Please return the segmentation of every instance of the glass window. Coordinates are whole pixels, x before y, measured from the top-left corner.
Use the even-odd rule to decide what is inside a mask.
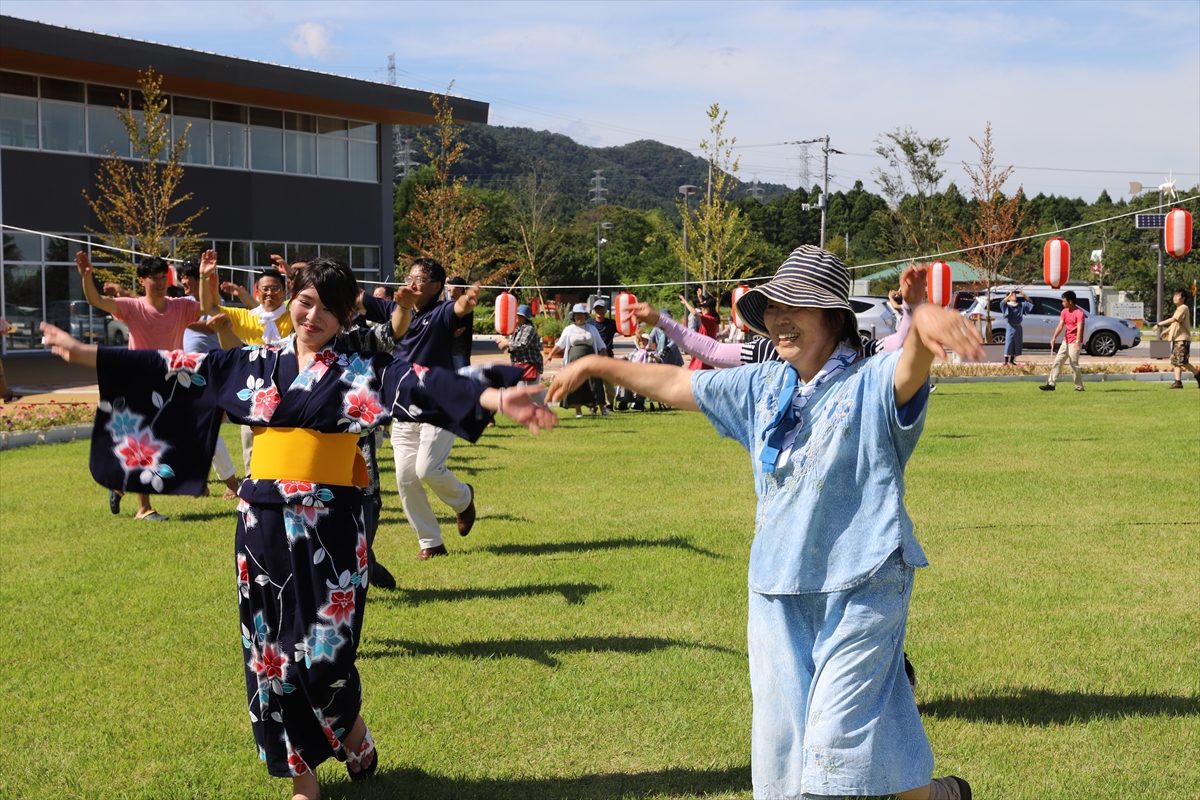
[[[283,127],[283,112],[278,110],[249,107],[249,121],[251,125],[263,127],[268,127],[280,129]]]
[[[320,256],[327,258],[336,258],[348,265],[350,260],[349,246],[329,245],[320,245]]]
[[[379,247],[362,247],[356,246],[351,248],[351,267],[354,271],[369,273],[377,276],[379,272]]]
[[[348,122],[343,119],[324,117],[318,117],[317,122],[317,133],[324,135],[329,135],[338,136],[345,138],[347,134]]]
[[[0,146],[38,148],[37,115],[38,111],[36,99],[0,96]]]
[[[230,242],[226,241],[216,241],[213,248],[216,251],[218,264],[222,264],[227,265],[231,263],[230,258]]]
[[[243,126],[214,122],[212,126],[212,162],[214,166],[237,168],[246,168],[246,145],[247,129]]]
[[[337,138],[329,136],[318,136],[318,154],[319,174],[324,177],[339,178],[345,179],[349,176],[347,142],[345,138]]]
[[[82,82],[43,77],[40,79],[41,89],[41,97],[45,99],[58,100],[79,103],[85,103],[85,88]]]
[[[282,130],[256,129],[250,130],[251,144],[251,156],[250,165],[252,169],[283,172],[284,167]]]
[[[27,262],[41,262],[41,238],[38,234],[18,233],[4,233],[3,238],[4,261]]]
[[[130,153],[130,142],[128,133],[114,107],[91,107],[87,108],[88,124],[88,152],[99,155],[106,155],[113,151],[121,156],[128,157]]]
[[[317,258],[319,253],[318,245],[312,244],[289,244],[287,248],[288,251],[286,257],[290,265],[301,261],[306,262]]]
[[[6,263],[3,270],[5,297],[3,316],[16,329],[3,339],[9,351],[16,349],[26,350],[40,346],[41,338],[39,324],[42,320],[42,300],[41,267],[37,265],[20,266]],[[7,250],[9,235],[5,234],[4,238]]]
[[[108,244],[102,236],[94,235],[87,237],[91,243],[88,249],[90,259],[96,263],[106,263],[112,261],[111,251],[104,245]],[[122,243],[122,246],[129,247],[129,243]]]
[[[104,106],[109,108],[128,107],[128,100],[122,97],[128,98],[128,90],[115,87],[104,86],[93,84],[87,84],[87,101],[89,105]]]
[[[43,101],[41,107],[42,149],[70,152],[85,152],[84,134],[85,126],[84,121],[85,107],[81,105]]]
[[[250,253],[250,243],[242,241],[235,241],[231,243],[230,257],[228,263],[233,266],[248,266],[251,264]]]
[[[208,120],[211,112],[210,101],[191,98],[181,97],[173,97],[173,111],[175,115],[200,119]]]
[[[284,112],[285,129],[290,130],[308,133],[316,133],[316,119],[314,115],[291,112]]]
[[[212,117],[216,121],[245,124],[248,122],[247,108],[244,106],[213,101],[212,106]]]
[[[93,317],[90,313],[91,306],[84,298],[80,274],[74,266],[58,265],[49,265],[44,268],[45,299],[47,321],[67,331],[76,338],[87,343],[104,344],[104,320],[99,314]]]
[[[174,127],[174,136],[177,140],[187,130],[187,146],[181,155],[181,163],[209,165],[209,121],[205,118],[174,117],[173,121]]]
[[[37,76],[5,71],[0,71],[0,92],[8,94],[37,98]]]
[[[316,136],[312,134],[301,133],[286,131],[284,135],[286,162],[285,160],[286,171],[294,174],[315,175],[317,171],[316,166]]]
[[[252,266],[260,268],[272,268],[273,264],[270,258],[271,254],[284,256],[286,251],[284,243],[271,243],[255,242],[253,246],[253,261]]]
[[[82,249],[86,250],[86,246],[71,242],[60,237],[44,236],[45,261],[69,262],[73,260],[75,253]],[[79,235],[71,238],[84,238]]]
[[[350,138],[366,141],[378,142],[377,127],[376,123],[349,121],[349,134]]]
[[[377,144],[373,142],[355,141],[351,140],[350,145],[350,178],[355,180],[378,181],[377,159]]]
[[[1062,304],[1060,298],[1034,297],[1035,308],[1034,313],[1046,315],[1059,316],[1062,310]]]

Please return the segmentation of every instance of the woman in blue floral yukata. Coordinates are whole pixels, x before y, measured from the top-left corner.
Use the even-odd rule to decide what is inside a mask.
[[[928,566],[905,509],[903,471],[923,428],[932,359],[947,347],[970,359],[982,356],[980,337],[959,314],[924,305],[914,310],[911,327],[900,351],[864,359],[849,295],[850,273],[835,255],[810,245],[796,248],[771,281],[744,294],[736,310],[749,327],[769,337],[782,360],[722,370],[687,372],[677,367],[586,357],[565,367],[550,385],[549,399],[558,399],[588,377],[598,377],[677,408],[703,412],[721,435],[734,438],[749,451],[758,502],[755,535],[749,558],[748,652],[753,705],[751,747],[753,792],[758,800],[895,795],[906,800],[971,800],[970,784],[955,776],[932,779],[933,757],[904,668],[904,636],[915,568]]]
[[[54,326],[42,324],[46,343],[66,361],[97,367],[101,399],[92,438],[90,465],[95,480],[109,489],[197,495],[204,489],[223,411],[236,424],[255,426],[251,476],[240,486],[235,559],[249,715],[260,756],[273,776],[292,777],[294,797],[315,800],[321,793],[313,769],[331,756],[345,761],[352,780],[367,777],[378,765],[373,739],[360,713],[362,690],[355,662],[367,592],[368,547],[365,467],[357,446],[360,434],[393,418],[433,423],[474,442],[499,410],[534,431],[556,424],[554,413],[532,403],[524,389],[504,389],[519,380],[519,371],[501,367],[488,376],[501,386],[485,386],[449,371],[400,362],[383,353],[359,354],[349,351],[337,336],[354,312],[358,291],[353,273],[338,260],[317,258],[295,272],[290,312],[296,333],[277,346],[253,346],[205,354],[159,351],[130,351],[82,344]],[[215,252],[207,252],[202,266],[215,266]]]

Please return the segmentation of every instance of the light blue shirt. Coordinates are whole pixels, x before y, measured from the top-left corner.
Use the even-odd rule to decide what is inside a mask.
[[[759,456],[772,426],[781,415],[779,395],[790,364],[771,362],[718,371],[698,371],[692,375],[692,391],[698,405],[722,437],[733,438],[749,450],[758,500],[755,533],[749,560],[749,589],[762,594],[793,594],[842,591],[866,581],[898,548],[909,567],[929,566],[904,506],[904,466],[915,448],[924,424],[928,382],[903,409],[896,409],[893,384],[894,373],[901,350],[857,362],[814,392],[800,414],[802,427],[786,464],[764,474]]]

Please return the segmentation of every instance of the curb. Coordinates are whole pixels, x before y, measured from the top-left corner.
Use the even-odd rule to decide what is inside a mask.
[[[929,380],[932,384],[993,383],[1011,383],[1015,382],[1046,383],[1047,375],[1001,375],[999,376],[969,376],[943,377],[931,376]],[[1160,382],[1171,382],[1175,379],[1172,372],[1159,372],[1157,373],[1115,373],[1085,374],[1082,379],[1086,383],[1123,381]],[[1068,372],[1064,374],[1068,381],[1072,379]]]
[[[37,431],[26,431],[0,432],[0,451],[9,450],[36,444],[47,444],[69,442],[78,439],[90,439],[94,423],[80,423],[75,425],[59,426],[45,430]]]

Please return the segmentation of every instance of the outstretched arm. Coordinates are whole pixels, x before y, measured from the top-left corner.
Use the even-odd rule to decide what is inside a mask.
[[[691,389],[691,373],[683,368],[669,365],[646,363],[638,363],[594,356],[587,356],[569,364],[557,373],[548,391],[547,398],[551,401],[559,401],[590,377],[597,377],[628,389],[633,392],[676,408],[693,411],[700,411]]]
[[[88,255],[81,250],[77,252],[75,260],[80,276],[85,298],[91,305],[102,310],[115,317],[119,315],[119,305],[114,298],[106,297],[100,294],[95,285],[93,278],[93,267]]]
[[[897,407],[903,407],[914,397],[928,379],[934,356],[946,357],[946,348],[952,349],[964,358],[975,360],[983,358],[982,338],[976,329],[958,313],[950,310],[923,305],[918,307],[912,315],[913,321],[895,370],[894,379],[895,400]]]
[[[734,343],[723,344],[698,332],[689,330],[672,319],[662,316],[649,303],[637,303],[630,310],[629,315],[637,320],[657,327],[678,344],[683,351],[714,367],[735,367],[741,365],[741,345]]]
[[[94,345],[81,343],[66,332],[49,323],[41,322],[40,327],[43,334],[43,344],[50,346],[52,353],[60,357],[66,362],[94,368],[96,364],[96,358],[98,347]]]

